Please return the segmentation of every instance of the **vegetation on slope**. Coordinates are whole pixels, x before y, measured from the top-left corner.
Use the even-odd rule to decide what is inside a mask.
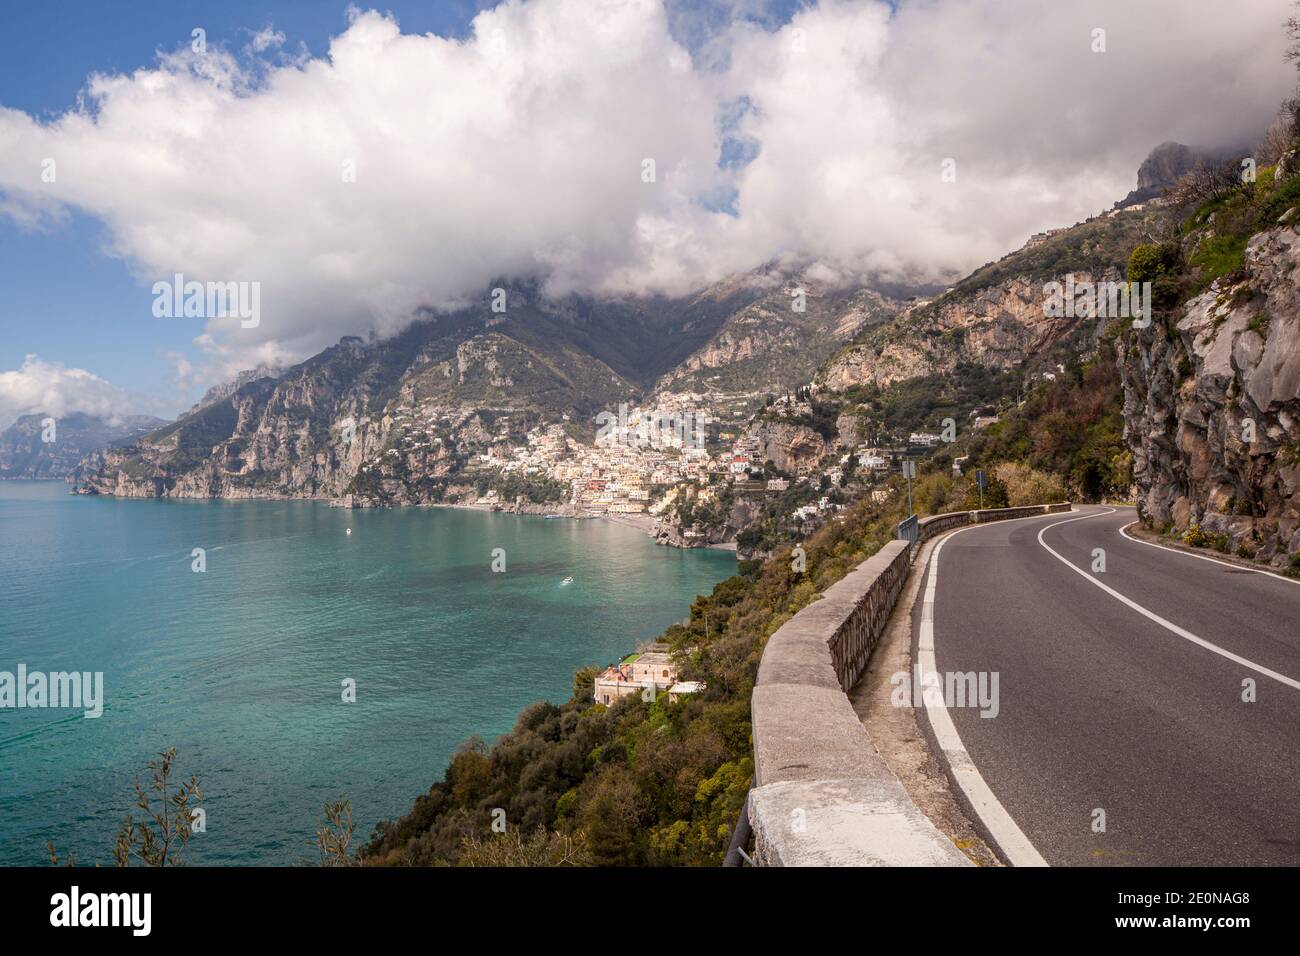
[[[1060,477],[1070,499],[1092,501],[1127,496],[1132,482],[1132,456],[1123,439],[1123,403],[1118,371],[1110,347],[1104,347],[1096,359],[1070,367],[1054,381],[1042,381],[1021,404],[1009,410],[985,430],[977,432],[963,446],[970,457],[970,467],[993,467],[1001,463],[1014,464]]]
[[[1019,250],[976,270],[958,283],[936,303],[947,297],[962,298],[1012,279],[1022,277],[1047,282],[1069,273],[1088,273],[1096,276],[1123,271],[1130,250],[1153,230],[1160,228],[1165,215],[1158,207],[1144,210],[1125,210],[1106,217],[1098,218],[1058,231],[1037,245]]]
[[[670,704],[664,694],[651,703],[633,695],[608,707],[591,702],[593,669],[577,674],[572,698],[564,704],[537,703],[522,711],[513,730],[490,746],[472,739],[453,757],[443,780],[435,783],[404,818],[378,825],[365,852],[365,862],[384,865],[565,863],[679,865],[716,865],[721,861],[753,775],[749,700],[765,640],[786,620],[893,536],[899,509],[861,503],[803,543],[807,571],[794,572],[788,547],[764,564],[751,563],[693,603],[688,619],[662,635],[681,661],[681,678],[708,682],[704,692]],[[503,809],[506,833],[493,832],[493,810]]]
[[[1023,247],[977,269],[930,302],[902,313],[886,323],[864,329],[854,341],[880,347],[893,342],[933,337],[941,314],[949,306],[971,302],[987,291],[1017,279],[1038,283],[1058,281],[1068,273],[1118,277],[1123,275],[1132,249],[1141,242],[1168,232],[1169,210],[1158,204],[1149,208],[1123,210],[1055,231],[1037,243]]]
[[[1136,245],[1129,258],[1127,274],[1130,282],[1152,281],[1155,312],[1169,324],[1184,304],[1221,278],[1234,282],[1242,271],[1249,238],[1282,222],[1294,222],[1300,202],[1300,183],[1294,150],[1300,139],[1300,99],[1285,102],[1279,118],[1266,133],[1249,160],[1226,162],[1217,166],[1199,166],[1181,178],[1169,194],[1179,210],[1178,228],[1158,241]],[[1294,58],[1300,58],[1300,32],[1291,31],[1297,46]],[[1259,163],[1253,175],[1247,175],[1247,163]]]
[[[887,431],[906,434],[916,431],[939,431],[945,418],[950,417],[963,424],[972,409],[995,408],[1014,398],[1020,388],[1020,378],[1015,374],[962,361],[951,373],[927,375],[898,382],[883,388],[872,384],[854,387],[842,393],[844,411],[858,412]]]

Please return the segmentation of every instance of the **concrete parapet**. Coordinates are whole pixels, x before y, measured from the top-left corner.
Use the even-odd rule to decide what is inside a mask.
[[[759,865],[971,865],[969,859],[919,811],[871,741],[845,694],[859,679],[905,585],[915,552],[904,539],[891,541],[782,626],[767,642],[751,702],[756,776],[748,804]],[[918,522],[918,542],[969,524],[1069,511],[1070,504],[967,511],[932,516]]]

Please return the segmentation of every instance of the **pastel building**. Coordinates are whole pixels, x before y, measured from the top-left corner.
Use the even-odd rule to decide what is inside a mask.
[[[634,694],[649,697],[665,691],[670,692],[670,700],[674,701],[683,695],[697,692],[705,686],[699,682],[678,682],[677,667],[666,645],[654,645],[648,650],[629,656],[617,665],[607,668],[594,679],[593,698],[597,703],[611,705],[619,699]]]

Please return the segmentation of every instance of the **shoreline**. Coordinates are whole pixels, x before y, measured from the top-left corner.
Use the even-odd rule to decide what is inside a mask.
[[[420,502],[386,507],[443,508],[518,515],[544,518],[576,520],[607,520],[642,532],[659,544],[684,550],[699,548],[737,553],[737,542],[713,542],[695,546],[684,545],[670,539],[676,536],[670,529],[666,529],[660,519],[645,514],[595,513],[577,511],[570,505],[535,504],[522,511],[515,505],[508,506],[483,504],[475,502]],[[356,508],[341,497],[277,495],[250,495],[237,497],[191,497],[179,496],[173,500],[218,501],[310,501],[321,502],[332,508]],[[74,484],[68,494],[89,497],[120,498],[115,495],[100,493],[84,494]],[[126,499],[141,500],[165,500],[168,496],[120,496]],[[19,479],[57,481],[62,479]]]
[[[661,520],[647,515],[627,514],[607,514],[590,516],[608,520],[644,531],[647,535],[655,538],[657,543],[688,550],[693,548],[669,542],[661,541],[659,532],[664,528]],[[737,544],[733,541],[707,543],[698,547],[735,553],[737,549]]]
[[[694,550],[692,548],[660,540],[661,520],[644,514],[563,513],[556,510],[536,511],[518,511],[510,508],[474,503],[455,503],[439,502],[418,506],[459,509],[548,518],[560,518],[572,520],[604,520],[640,531],[660,544],[685,550]],[[710,543],[698,547],[735,553],[738,547],[734,541]]]

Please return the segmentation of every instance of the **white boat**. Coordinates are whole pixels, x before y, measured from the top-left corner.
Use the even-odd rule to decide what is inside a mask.
[[[561,586],[569,585],[573,583],[574,579],[572,576],[566,576],[561,583]]]
[[[347,527],[346,531],[346,535],[351,535],[352,533],[352,529]]]

